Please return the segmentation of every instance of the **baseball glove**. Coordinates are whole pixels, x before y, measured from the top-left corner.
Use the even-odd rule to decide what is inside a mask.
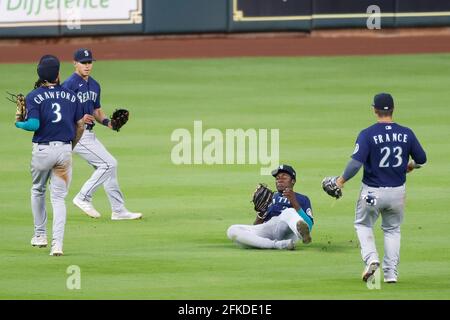
[[[255,211],[257,211],[259,219],[264,219],[267,215],[267,210],[272,201],[273,196],[274,192],[268,188],[267,189],[267,185],[259,183],[253,195],[252,203],[253,201]]]
[[[337,185],[337,176],[333,177],[327,177],[323,179],[322,183],[322,187],[325,192],[332,197],[338,199],[342,196],[342,192],[341,188]]]
[[[16,122],[21,122],[25,121],[27,112],[26,107],[26,103],[25,96],[22,94],[12,94],[8,92],[6,93],[10,95],[11,96],[6,98],[15,104],[16,104]]]
[[[116,109],[112,115],[110,121],[111,119],[111,125],[112,129],[118,132],[119,132],[122,127],[128,122],[129,118],[129,111],[125,109]]]

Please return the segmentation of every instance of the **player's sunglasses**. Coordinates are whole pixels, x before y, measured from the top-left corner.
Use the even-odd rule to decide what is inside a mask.
[[[87,61],[83,62],[78,62],[81,64],[85,65],[92,64],[92,61]]]

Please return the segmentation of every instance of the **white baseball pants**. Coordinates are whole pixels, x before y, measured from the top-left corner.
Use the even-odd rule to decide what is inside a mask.
[[[94,131],[85,130],[84,134],[73,151],[78,154],[94,167],[95,171],[89,179],[82,187],[77,196],[80,200],[91,202],[95,192],[102,184],[109,199],[111,206],[113,212],[119,213],[125,210],[123,195],[118,184],[117,175],[117,160],[113,157],[96,137]]]
[[[31,193],[31,203],[34,220],[35,235],[46,235],[47,216],[45,195],[47,182],[50,180],[51,201],[53,209],[53,240],[62,244],[64,236],[64,232],[66,220],[66,209],[65,200],[72,177],[72,145],[61,142],[50,142],[49,145],[43,145],[33,144],[32,158],[31,163],[32,186]]]

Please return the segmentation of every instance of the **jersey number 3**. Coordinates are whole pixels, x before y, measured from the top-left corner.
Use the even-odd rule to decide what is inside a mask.
[[[53,113],[56,115],[56,119],[51,122],[53,123],[57,123],[61,121],[62,119],[61,110],[61,106],[57,103],[53,103],[52,106]]]
[[[390,165],[389,161],[388,161],[391,154],[391,150],[389,147],[385,147],[380,150],[380,151],[383,156],[379,164],[380,169],[381,168],[386,168],[390,166]],[[399,167],[401,166],[403,161],[402,156],[403,151],[401,147],[397,146],[392,149],[392,153],[394,154],[396,161],[397,159],[396,163],[391,167]]]

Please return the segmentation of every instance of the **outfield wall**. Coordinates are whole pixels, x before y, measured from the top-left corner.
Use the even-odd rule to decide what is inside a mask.
[[[450,26],[450,0],[2,0],[0,4],[0,37],[5,38],[28,37],[43,37],[128,34],[138,35],[149,34],[220,33],[270,31],[298,31],[309,32],[313,30],[329,28],[366,28],[368,17],[378,11],[368,10],[369,6],[376,5],[380,8],[381,28]]]

